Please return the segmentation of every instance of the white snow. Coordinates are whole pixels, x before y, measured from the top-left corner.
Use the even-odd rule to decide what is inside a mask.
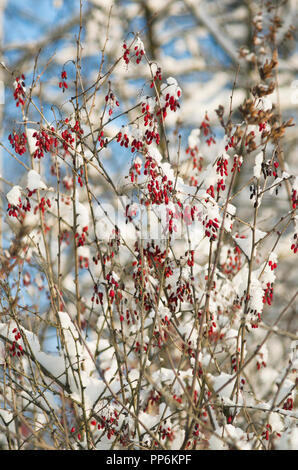
[[[262,165],[263,159],[263,152],[260,152],[256,155],[255,160],[254,171],[254,175],[256,178],[260,178],[261,174]]]
[[[47,189],[47,188],[46,184],[42,181],[40,174],[38,173],[34,170],[30,170],[27,175],[27,188],[31,191],[38,189]]]

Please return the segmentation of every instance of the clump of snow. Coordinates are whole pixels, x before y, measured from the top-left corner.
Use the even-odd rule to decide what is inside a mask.
[[[163,95],[169,93],[169,95],[174,96],[175,99],[178,99],[181,93],[181,89],[178,85],[178,83],[176,79],[172,77],[169,77],[167,80],[166,84],[164,83],[162,84],[160,88],[162,96]],[[165,99],[161,100],[161,102]],[[164,96],[160,97],[163,98],[163,97]]]
[[[200,130],[198,127],[197,129],[193,129],[190,134],[188,138],[188,144],[189,148],[194,148],[199,145],[200,141],[199,135],[200,137]]]
[[[37,189],[47,189],[47,188],[46,184],[42,181],[40,174],[38,173],[34,170],[30,170],[27,175],[27,188],[31,191],[33,191]]]
[[[22,193],[21,194],[22,189],[21,186],[15,185],[7,194],[6,196],[9,203],[10,204],[13,206],[18,206],[20,203],[20,201]]]
[[[213,434],[209,441],[209,448],[212,450],[230,450],[234,449],[243,450],[251,450],[251,446],[247,439],[247,434],[241,429],[230,424],[228,424],[223,427],[217,428],[216,431],[217,435]]]
[[[252,231],[250,231],[248,235],[246,233],[245,238],[241,238],[238,236],[233,236],[233,238],[237,244],[246,256],[250,259],[251,255],[252,247]],[[258,229],[256,229],[255,232],[255,239],[254,237],[255,244],[265,237],[268,234]]]
[[[282,384],[278,391],[277,395],[275,399],[276,404],[278,405],[290,395],[296,395],[295,383],[291,380],[289,379],[285,379]]]
[[[292,429],[288,429],[283,433],[279,439],[276,439],[275,444],[275,449],[278,450],[297,450],[298,448],[298,428],[294,428]]]
[[[259,152],[256,156],[255,159],[254,172],[254,176],[259,179],[261,175],[262,164],[263,160],[263,152]]]
[[[76,203],[77,217],[77,224],[80,230],[83,230],[84,227],[88,227],[89,223],[89,213],[88,209],[85,204],[80,203],[78,199],[77,199]]]
[[[216,394],[219,390],[218,394],[223,398],[225,398],[230,399],[235,383],[235,378],[231,375],[223,372],[219,375],[211,378],[212,382],[213,380],[213,387]],[[221,390],[220,390],[223,386],[225,387]],[[228,382],[231,380],[230,384]]]
[[[262,283],[259,280],[252,276],[250,288],[250,299],[249,304],[250,308],[258,313],[262,312],[264,306],[263,301],[264,292],[262,287]]]

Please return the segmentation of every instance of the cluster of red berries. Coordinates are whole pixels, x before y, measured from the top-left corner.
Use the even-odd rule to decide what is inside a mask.
[[[176,112],[177,108],[180,108],[180,105],[178,101],[174,96],[167,93],[165,97],[165,101],[166,101],[165,105],[156,113],[158,117],[158,115],[162,115],[163,119],[165,119],[167,115],[167,108],[168,108],[172,111]],[[179,89],[177,92],[177,96],[178,98],[181,96],[181,92]]]
[[[192,289],[191,291],[190,283],[186,281],[182,282],[180,281],[176,287],[175,291],[171,292],[168,298],[168,302],[169,308],[172,312],[174,312],[177,306],[179,301],[183,302],[185,301],[191,303],[189,304],[193,304]],[[167,286],[168,289],[172,287],[173,286]]]
[[[141,46],[137,45],[134,48],[136,58],[137,56],[136,63],[139,64],[141,62],[142,58],[143,54],[144,56],[144,51]]]
[[[131,146],[131,151],[132,153],[136,151],[141,151],[141,150],[143,146],[143,142],[140,140],[136,138],[135,137],[132,141]]]
[[[268,264],[270,267],[272,271],[277,268],[277,263],[275,262],[271,262],[273,261],[269,260]]]
[[[98,306],[99,302],[102,306],[103,304],[103,293],[99,291],[99,287],[98,284],[94,284],[93,291],[93,295],[91,299],[92,303],[93,302],[95,301]]]
[[[154,86],[154,82],[158,81],[157,80],[161,81],[162,80],[161,69],[162,68],[158,67],[156,72],[154,76],[153,75],[153,80],[150,85],[150,88],[153,88]]]
[[[270,424],[266,424],[266,432],[265,430],[262,434],[262,438],[268,441],[270,436],[271,431],[272,433],[272,428]]]
[[[226,186],[225,187],[224,181],[223,179],[219,179],[217,182],[217,187],[216,189],[218,194],[220,191],[224,191]]]
[[[14,94],[14,98],[16,102],[16,106],[19,107],[19,105],[24,105],[25,91],[25,81],[24,83],[25,77],[23,73],[21,76],[22,77],[17,77],[14,84],[15,89]]]
[[[273,284],[269,282],[266,285],[266,289],[264,289],[263,303],[266,304],[266,303],[270,306],[272,302],[273,298]]]
[[[147,411],[149,406],[151,405],[157,404],[160,402],[161,398],[161,393],[153,389],[153,390],[150,391],[149,395],[148,400],[144,408],[145,413]]]
[[[51,134],[55,132],[55,129],[53,127],[49,130],[52,132],[50,133],[45,131],[46,130],[43,130],[39,132],[37,131],[33,133],[33,137],[37,140],[35,145],[37,148],[34,153],[32,157],[40,159],[45,156],[44,155],[45,151],[46,153],[50,151],[51,151],[58,146],[58,142],[56,138]]]
[[[232,174],[235,171],[241,172],[240,171],[242,164],[242,158],[237,155],[235,157],[234,155],[233,166],[231,170]]]
[[[227,258],[224,264],[221,265],[221,268],[224,273],[228,275],[234,274],[238,272],[241,268],[242,264],[241,259],[241,252],[240,248],[236,245],[233,250],[229,249],[227,253]]]
[[[144,51],[142,42],[138,39],[137,43],[134,47],[134,56],[136,59],[136,64],[138,64],[140,63],[145,52]],[[123,47],[124,52],[123,53],[123,58],[126,64],[128,65],[130,61],[130,50],[125,42],[124,42],[122,47]]]
[[[297,190],[294,190],[293,188],[292,193],[291,199],[292,203],[292,208],[295,209],[296,209],[296,208],[298,204],[298,194]]]
[[[161,439],[164,440],[167,438],[169,441],[173,441],[174,437],[174,433],[171,428],[172,427],[168,427],[170,426],[165,427],[161,425],[160,424],[159,431],[161,434]]]
[[[78,120],[76,120],[74,125],[71,129],[72,132],[74,133],[79,137],[81,137],[84,133],[83,129],[80,126],[80,124]]]
[[[45,197],[42,197],[39,204],[35,207],[34,212],[35,215],[39,209],[40,211],[41,209],[42,214],[44,214],[47,207],[51,208],[51,203],[49,199],[46,200]]]
[[[10,352],[13,357],[17,355],[17,357],[19,357],[24,354],[23,347],[17,342],[21,339],[21,335],[17,328],[15,328],[11,331],[16,335],[14,337],[15,339],[9,349]]]
[[[61,135],[63,140],[62,143],[62,145],[65,151],[68,152],[68,148],[74,143],[74,138],[71,133],[70,133],[68,129],[65,129],[62,133]]]
[[[205,235],[210,238],[211,241],[214,241],[217,237],[217,232],[219,228],[219,223],[217,218],[211,219],[206,218],[203,222],[203,224],[205,227]]]
[[[259,370],[263,367],[267,367],[267,366],[266,362],[262,361],[261,362],[257,361],[256,367],[257,365],[257,370]]]
[[[108,143],[108,139],[106,138],[104,138],[104,131],[102,130],[99,135],[98,138],[99,144],[101,148],[104,147],[106,147]]]
[[[115,96],[111,91],[109,94],[105,96],[105,100],[108,106],[109,106],[109,110],[108,112],[109,116],[111,116],[113,112],[113,109],[115,105],[118,107],[120,106],[120,104],[118,100],[117,100]]]
[[[229,148],[233,148],[235,144],[234,141],[234,136],[232,136],[229,140],[228,144],[225,147],[225,149],[226,153],[229,149]]]
[[[294,404],[293,399],[292,397],[288,397],[283,406],[283,409],[288,410],[293,410],[293,406]]]
[[[206,140],[207,145],[209,146],[213,143],[215,144],[216,142],[213,135],[210,135],[212,133],[209,122],[209,118],[206,112],[204,119],[201,124],[200,126],[200,130],[203,130],[203,133],[205,137],[209,136]]]
[[[130,170],[130,174],[131,182],[134,182],[136,179],[137,181],[137,176],[141,175],[141,171],[142,162],[141,160],[137,158],[134,162]],[[127,213],[128,205],[127,207],[126,211]]]
[[[123,147],[128,148],[129,144],[129,138],[127,134],[126,133],[122,134],[122,132],[119,132],[117,135],[117,140],[118,144],[120,141],[120,146],[125,146]]]
[[[294,253],[295,255],[298,251],[298,235],[296,232],[293,237],[293,243],[291,245],[291,249]]]
[[[70,233],[66,230],[65,230],[61,232],[59,236],[59,243],[61,246],[62,242],[65,242],[68,246],[70,243]]]
[[[221,176],[226,175],[224,176],[228,176],[228,161],[226,158],[222,157],[219,157],[217,161],[217,166],[216,171],[218,174],[219,172]]]
[[[80,269],[87,268],[89,267],[89,261],[88,257],[84,257],[80,255],[79,258],[79,265]]]
[[[8,214],[9,216],[17,218],[20,214],[20,210],[22,209],[22,203],[20,197],[19,200],[19,204],[17,206],[12,204],[8,203],[8,210],[7,208]]]
[[[144,102],[143,101],[141,110],[143,115],[144,121],[144,126],[152,126],[153,124],[154,117],[152,113],[150,111],[150,107],[148,103]]]
[[[187,261],[188,266],[193,267],[194,265],[194,250],[190,250],[189,253],[190,256],[189,257]]]
[[[75,235],[75,237],[77,240],[77,247],[84,246],[84,245],[86,241],[86,233],[88,236],[88,227],[86,226],[84,227],[83,227],[81,235],[77,232]]]
[[[202,130],[205,137],[209,135],[208,134],[212,131],[210,129],[209,118],[206,112],[204,119],[201,123],[200,128],[200,130]]]
[[[147,145],[151,145],[151,144],[155,139],[156,145],[159,145],[160,141],[160,135],[157,130],[156,128],[155,128],[151,130],[147,129],[145,132],[145,141]]]
[[[78,171],[79,171],[78,182],[81,188],[82,186],[83,188],[83,175],[84,171],[82,166]]]
[[[112,274],[113,273],[109,273],[106,275],[106,279],[108,282],[109,290],[108,294],[112,304],[115,297],[117,290],[119,287],[119,283],[115,279]]]
[[[160,175],[158,171],[157,163],[151,156],[147,155],[146,160],[144,167],[144,176],[149,175],[150,179],[147,185],[148,195],[148,199],[145,203],[147,206],[150,203],[159,205],[163,203],[167,205],[169,202],[171,194],[173,191],[173,185],[172,181],[167,179],[169,178],[165,175]]]
[[[200,172],[202,170],[203,166],[203,157],[201,156],[199,156],[199,150],[197,146],[191,147],[188,146],[186,149],[186,154],[190,154],[190,155],[192,158],[193,165],[193,169],[196,169]],[[194,186],[198,183],[194,181],[196,180],[195,179],[192,175],[190,179],[191,181],[191,185]]]
[[[121,323],[122,322],[125,320],[126,320],[127,325],[130,325],[131,321],[133,324],[136,324],[136,322],[139,318],[138,313],[136,310],[131,311],[127,309],[125,313],[125,316],[122,314],[121,313],[119,318]]]
[[[205,191],[214,199],[215,199],[214,186],[212,185],[210,185],[208,189]],[[207,200],[206,201],[207,203]]]
[[[126,64],[127,64],[127,66],[130,61],[129,57],[130,51],[125,42],[122,47],[123,47],[124,51],[123,54],[123,58]]]

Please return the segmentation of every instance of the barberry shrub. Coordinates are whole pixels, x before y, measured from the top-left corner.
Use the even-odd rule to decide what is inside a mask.
[[[212,126],[207,109],[204,119],[186,135],[178,112],[183,103],[183,91],[174,77],[163,75],[163,64],[152,62],[139,34],[131,35],[119,47],[119,54],[111,68],[104,68],[104,53],[96,81],[85,86],[79,33],[73,82],[67,63],[57,76],[57,92],[66,103],[52,118],[33,100],[36,83],[23,74],[15,77],[13,98],[19,114],[19,129],[12,129],[7,142],[1,143],[7,158],[14,158],[25,172],[21,180],[6,192],[6,218],[7,230],[0,261],[1,297],[0,350],[1,377],[0,444],[3,449],[227,449],[264,450],[297,448],[295,386],[297,334],[292,326],[297,292],[278,274],[287,250],[294,260],[298,249],[296,205],[298,190],[298,179],[286,165],[283,144],[293,119],[283,120],[275,95],[278,88],[279,66],[276,35],[281,25],[274,9],[262,9],[254,19],[254,85],[239,107],[232,100],[237,86],[237,73],[230,101],[217,108],[218,126]],[[117,98],[117,84],[112,81],[115,68],[138,69],[142,64],[148,73],[140,90],[136,83],[135,101],[128,105]],[[263,16],[270,27],[262,28]]]

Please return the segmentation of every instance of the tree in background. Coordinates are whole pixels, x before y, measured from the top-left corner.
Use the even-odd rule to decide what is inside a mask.
[[[6,105],[2,107],[3,135],[1,144],[3,161],[2,243],[0,273],[1,301],[0,346],[1,376],[0,436],[2,449],[294,449],[297,445],[295,398],[296,347],[295,304],[297,293],[295,263],[298,246],[296,209],[298,189],[294,157],[295,134],[292,116],[296,113],[295,69],[296,51],[293,45],[295,2],[185,2],[85,2],[77,12],[74,2],[55,2],[59,23],[29,43],[2,41],[2,78],[7,89]],[[5,21],[4,1],[1,14]]]

